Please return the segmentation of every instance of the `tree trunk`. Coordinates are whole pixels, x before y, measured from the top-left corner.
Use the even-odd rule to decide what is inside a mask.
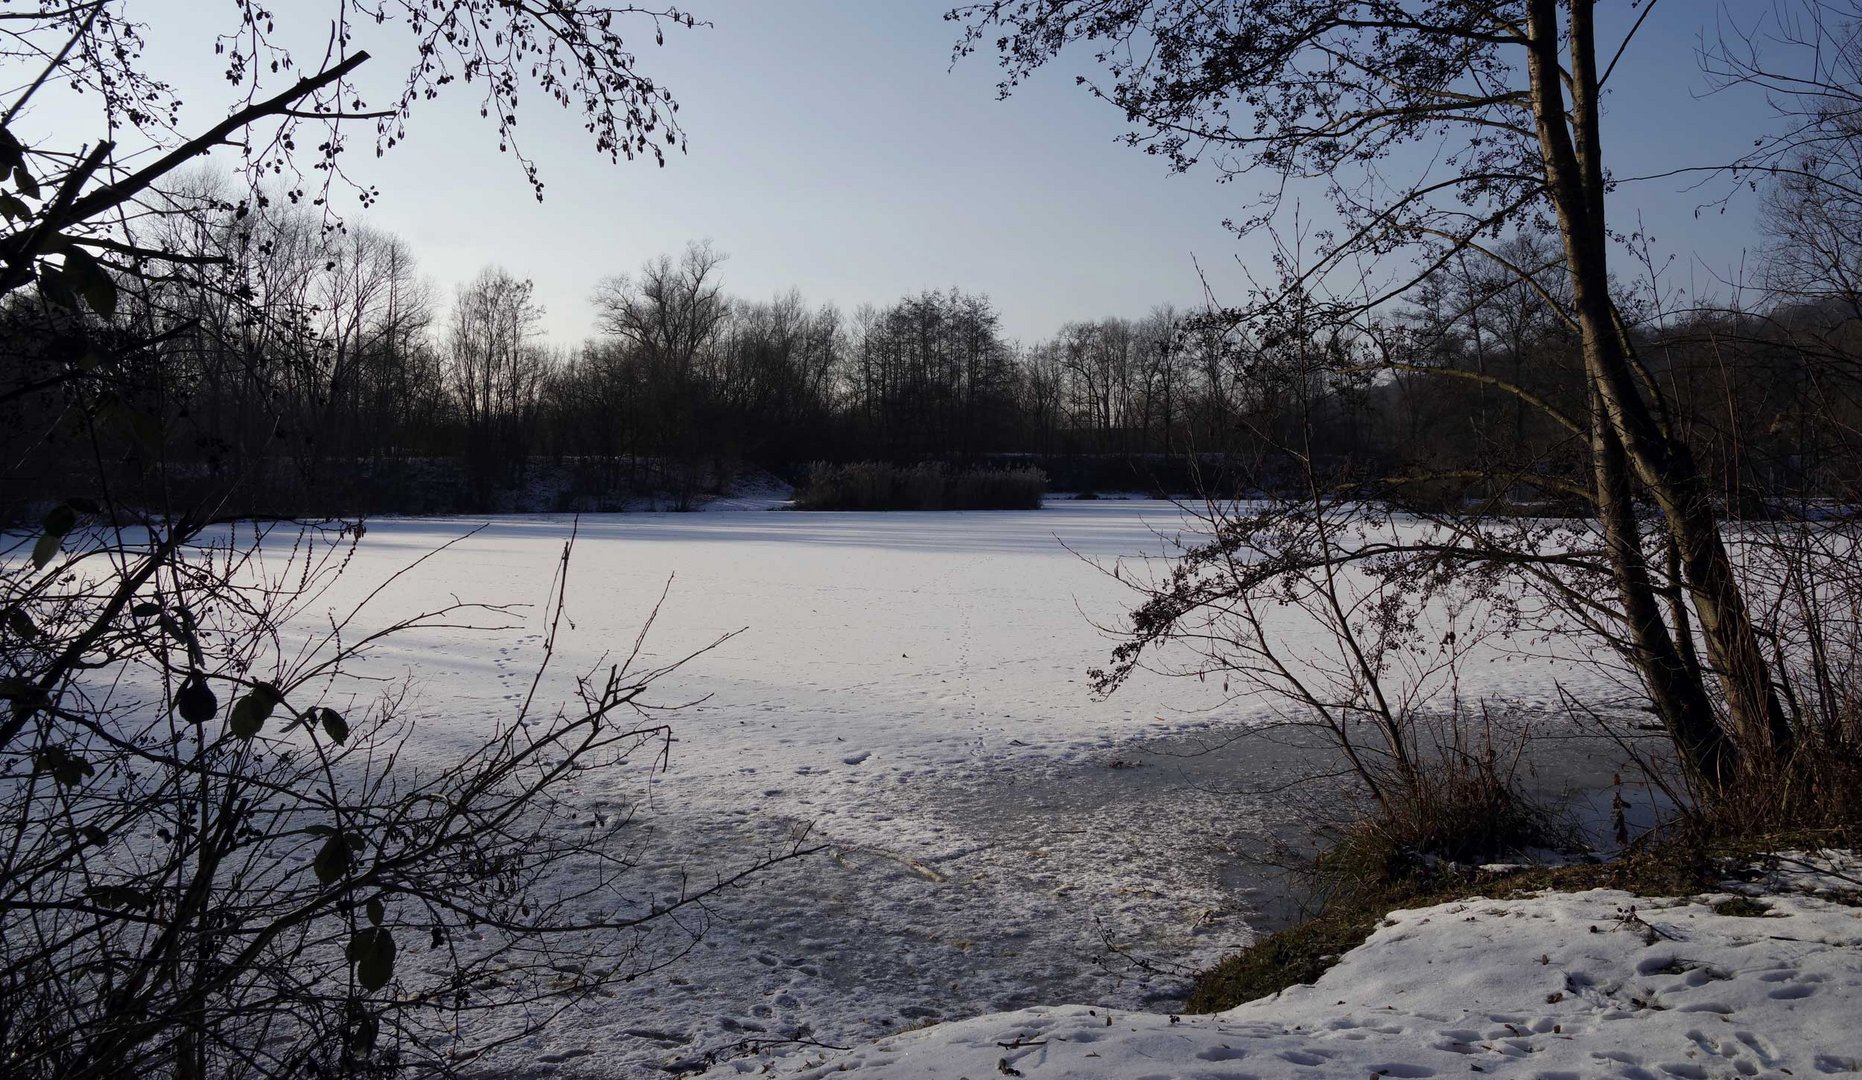
[[[1734,776],[1735,755],[1716,719],[1697,667],[1689,663],[1663,618],[1645,560],[1635,516],[1628,464],[1621,443],[1612,428],[1602,422],[1603,407],[1593,388],[1591,438],[1597,511],[1634,650],[1633,659],[1650,693],[1654,708],[1693,775],[1709,790],[1716,790]]]
[[[1663,433],[1637,385],[1609,294],[1592,0],[1570,0],[1569,38],[1571,102],[1566,114],[1556,0],[1530,0],[1530,61],[1535,120],[1550,194],[1557,213],[1583,345],[1584,361],[1600,410],[1594,422],[1610,426],[1636,476],[1659,506],[1679,557],[1711,665],[1720,675],[1735,734],[1747,761],[1789,755],[1793,737],[1719,531],[1718,512],[1704,487],[1687,446]],[[1646,560],[1639,549],[1614,553],[1637,564],[1631,571],[1647,576]]]

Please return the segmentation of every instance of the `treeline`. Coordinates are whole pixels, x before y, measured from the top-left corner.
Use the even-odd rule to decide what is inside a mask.
[[[607,279],[595,290],[599,333],[572,351],[536,345],[507,381],[535,387],[530,406],[510,405],[526,417],[526,448],[540,454],[641,460],[719,456],[776,467],[816,460],[911,462],[1018,452],[1056,456],[1185,451],[1193,446],[1217,447],[1235,428],[1223,369],[1184,341],[1185,315],[1165,306],[1140,319],[1110,318],[1065,326],[1054,340],[1027,347],[1004,338],[998,312],[988,297],[954,288],[905,296],[891,305],[846,311],[812,304],[795,292],[758,302],[729,297],[720,283],[722,256],[696,245],[677,258],[660,256],[631,274]],[[492,270],[460,296],[523,294],[526,286]],[[462,352],[454,346],[447,363],[456,370]]]
[[[498,494],[535,482],[540,464],[571,465],[573,494],[610,494],[714,482],[735,463],[786,469],[811,461],[971,459],[1007,453],[1077,456],[1217,450],[1234,427],[1227,381],[1213,355],[1197,356],[1183,341],[1184,315],[1166,307],[1138,320],[1113,318],[1065,327],[1056,339],[1027,348],[1006,339],[990,299],[958,289],[927,291],[849,313],[788,293],[763,302],[728,296],[721,283],[722,256],[699,244],[595,284],[597,333],[576,346],[546,340],[532,283],[491,266],[444,298],[424,279],[406,242],[361,223],[333,230],[312,212],[259,211],[227,201],[208,183],[172,221],[164,246],[203,267],[224,260],[227,272],[127,280],[112,326],[84,330],[136,343],[121,393],[164,424],[163,462],[173,477],[238,484],[252,497],[319,508],[440,509],[406,487],[452,463],[467,482],[466,503],[490,507]],[[58,445],[59,396],[26,394],[7,401],[0,449],[26,464],[8,482],[49,496],[73,461]],[[55,371],[61,330],[39,306],[18,302],[3,314],[22,362]]]
[[[1429,504],[1503,498],[1579,509],[1587,505],[1591,449],[1581,435],[1590,389],[1576,332],[1560,313],[1570,308],[1565,283],[1556,274],[1525,282],[1486,256],[1467,253],[1434,273],[1401,317],[1376,321],[1341,347],[1356,352],[1358,363],[1322,362],[1328,385],[1315,441],[1343,472],[1397,481],[1395,496]],[[1711,305],[1666,311],[1628,285],[1621,294],[1641,300],[1621,312],[1639,379],[1658,387],[1669,406],[1660,421],[1683,437],[1721,502],[1733,516],[1759,516],[1816,503],[1862,503],[1862,303],[1835,278],[1785,277],[1790,245],[1780,240],[1770,251],[1768,303],[1752,311]],[[1556,262],[1546,240],[1516,239],[1502,248],[1502,258],[1516,266]],[[1348,372],[1371,369],[1383,373],[1372,385],[1352,385]]]
[[[725,292],[722,256],[702,244],[595,284],[596,334],[574,347],[546,340],[532,284],[493,267],[442,299],[403,240],[362,224],[332,230],[318,216],[229,206],[208,183],[170,223],[169,249],[225,270],[127,281],[110,326],[64,327],[45,307],[18,300],[3,313],[18,362],[55,380],[71,341],[130,340],[114,405],[161,421],[162,446],[95,448],[137,477],[159,452],[165,482],[234,495],[242,511],[497,509],[511,492],[547,485],[553,508],[599,508],[641,491],[671,491],[687,502],[748,464],[790,473],[806,462],[1035,462],[1066,487],[1273,488],[1312,460],[1333,478],[1396,480],[1400,497],[1440,501],[1494,497],[1554,504],[1585,458],[1555,417],[1585,413],[1577,340],[1558,313],[1555,278],[1524,282],[1469,257],[1440,267],[1406,310],[1339,330],[1290,310],[1273,322],[1230,323],[1218,312],[1157,307],[1148,316],[1073,323],[1031,346],[1007,340],[989,298],[957,289],[924,292],[849,313],[790,294],[755,302]],[[1852,446],[1862,415],[1853,405],[1856,307],[1799,288],[1762,313],[1630,311],[1646,377],[1664,382],[1707,472],[1732,503],[1756,506],[1781,497],[1852,500]],[[83,402],[49,392],[12,394],[0,409],[0,448],[14,462],[12,502],[57,496],[65,470],[86,464],[64,450],[60,415]],[[1515,240],[1515,258],[1540,259],[1534,241]]]

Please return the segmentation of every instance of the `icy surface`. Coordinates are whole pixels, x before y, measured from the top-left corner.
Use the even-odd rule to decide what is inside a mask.
[[[646,646],[651,662],[669,661],[736,629],[744,632],[668,679],[661,701],[700,703],[667,716],[676,733],[668,764],[589,775],[576,793],[595,813],[634,805],[641,893],[661,895],[740,867],[805,828],[823,853],[760,875],[711,904],[705,940],[675,966],[627,985],[490,1063],[502,1075],[629,1076],[728,1065],[766,1043],[792,1052],[811,1039],[843,1046],[932,1022],[1056,1001],[1168,1010],[1185,989],[1179,973],[1210,962],[1249,939],[1254,886],[1235,858],[1249,833],[1288,811],[1280,802],[1223,793],[1285,775],[1300,747],[1252,744],[1208,757],[1172,756],[1262,719],[1262,707],[1195,681],[1140,677],[1107,702],[1091,698],[1084,675],[1112,646],[1093,623],[1117,623],[1134,594],[1090,560],[1168,552],[1184,520],[1168,502],[1064,502],[1030,513],[730,513],[584,516],[578,526],[560,646],[541,697],[567,697],[566,679],[624,655],[669,578],[672,587]],[[391,640],[359,672],[389,680],[413,672],[411,768],[443,768],[458,750],[515,713],[539,659],[551,576],[572,522],[566,517],[373,521],[343,584],[324,601],[335,611],[438,545],[485,527],[397,580],[370,606],[365,628],[459,600],[538,605],[493,619],[498,631],[424,630]],[[1525,706],[1551,703],[1585,674],[1554,662],[1498,655],[1472,657],[1462,676],[1462,693],[1500,692]],[[1135,970],[1125,953],[1157,961],[1158,971]]]
[[[1602,890],[1505,901],[1475,900],[1394,913],[1372,937],[1317,981],[1219,1015],[1181,1017],[1076,1006],[1025,1009],[899,1035],[844,1053],[794,1055],[778,1073],[798,1080],[863,1073],[899,1080],[1018,1076],[1103,1080],[1465,1076],[1474,1073],[1522,1077],[1704,1078],[1852,1074],[1862,1070],[1857,1001],[1862,992],[1862,909],[1800,895],[1770,895],[1763,916],[1716,914],[1713,896],[1687,901],[1651,901],[1620,892]],[[1781,869],[1772,886],[1789,888],[1792,873]],[[761,1064],[740,1061],[739,1071],[755,1071]]]

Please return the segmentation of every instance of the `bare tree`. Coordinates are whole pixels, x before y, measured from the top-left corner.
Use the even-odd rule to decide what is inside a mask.
[[[1673,416],[1673,403],[1642,360],[1623,317],[1611,275],[1600,94],[1631,48],[1639,20],[1614,41],[1599,42],[1594,0],[1427,0],[1391,4],[1250,0],[1215,9],[1179,0],[1133,0],[1112,4],[999,0],[955,11],[970,26],[965,52],[999,28],[1005,93],[1074,43],[1089,43],[1109,81],[1087,81],[1088,90],[1120,107],[1135,124],[1130,141],[1184,169],[1206,162],[1228,178],[1259,172],[1272,178],[1263,201],[1236,221],[1242,230],[1273,226],[1289,181],[1316,180],[1326,193],[1332,220],[1282,264],[1283,280],[1229,320],[1236,326],[1343,285],[1325,304],[1325,319],[1362,325],[1444,267],[1469,254],[1481,257],[1551,302],[1576,336],[1586,387],[1580,415],[1563,418],[1586,443],[1590,473],[1584,485],[1601,527],[1624,641],[1659,716],[1703,784],[1747,788],[1760,798],[1780,789],[1765,782],[1792,759],[1794,733],[1722,531],[1720,508]],[[1556,265],[1520,265],[1493,241],[1514,230],[1551,229],[1558,244]],[[1539,409],[1544,399],[1491,374],[1482,381]],[[1636,504],[1642,498],[1658,507],[1654,552]],[[1440,149],[1411,158],[1405,150],[1418,145]],[[1406,177],[1399,170],[1411,159],[1424,164]]]
[[[606,278],[596,289],[597,327],[602,333],[625,340],[642,352],[648,364],[675,380],[691,379],[699,356],[721,326],[730,309],[716,272],[726,258],[706,244],[690,244],[678,259],[666,255],[647,261],[637,274]]]
[[[462,417],[467,438],[466,451],[467,473],[481,501],[488,501],[495,485],[519,483],[533,442],[536,410],[546,372],[546,355],[538,339],[543,310],[534,300],[534,284],[494,267],[485,269],[469,283],[459,287],[447,327],[446,360],[449,382]]]
[[[359,235],[343,246],[267,213],[270,194],[183,183],[182,165],[228,143],[250,173],[276,177],[286,202],[317,201],[324,186],[294,183],[300,168],[335,176],[346,124],[372,119],[385,145],[417,101],[463,76],[478,81],[507,136],[519,90],[530,84],[584,114],[608,154],[660,153],[671,99],[636,70],[622,28],[692,22],[684,15],[574,3],[321,4],[290,9],[328,16],[330,49],[305,68],[272,41],[275,15],[240,2],[221,42],[234,99],[224,119],[196,132],[177,131],[171,90],[143,65],[136,3],[23,4],[0,21],[0,61],[11,77],[0,117],[0,312],[9,322],[0,403],[39,402],[65,437],[53,445],[70,488],[0,560],[0,803],[12,826],[0,862],[0,1071],[24,1077],[371,1075],[452,1071],[499,1042],[498,1028],[447,1046],[476,1011],[520,1004],[529,1029],[600,987],[677,957],[699,925],[677,916],[736,872],[644,903],[614,887],[628,860],[615,835],[625,816],[590,823],[567,789],[583,769],[651,763],[666,741],[646,689],[676,666],[643,664],[639,647],[566,685],[545,678],[568,585],[568,546],[557,574],[537,680],[525,704],[446,770],[409,769],[399,695],[376,697],[345,668],[392,634],[447,624],[508,625],[512,611],[464,605],[369,628],[368,599],[326,622],[311,617],[363,534],[359,523],[260,524],[226,512],[233,476],[202,485],[175,461],[177,435],[207,392],[243,377],[256,391],[225,395],[267,439],[280,436],[279,392],[328,408],[344,399],[376,334],[415,341],[401,254]],[[398,107],[370,113],[346,81],[368,55],[350,50],[353,19],[393,22],[400,13],[417,53]],[[27,140],[16,123],[39,94],[75,88],[97,106],[96,128]],[[531,392],[523,380],[497,379],[485,414]],[[581,860],[588,876],[556,878],[565,859]],[[745,870],[792,853],[785,848],[744,859]],[[508,322],[522,330],[527,291]],[[234,360],[232,370],[182,360]],[[137,143],[119,157],[115,135]]]

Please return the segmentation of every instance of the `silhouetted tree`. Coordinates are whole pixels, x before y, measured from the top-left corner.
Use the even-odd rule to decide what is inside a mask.
[[[345,665],[383,635],[434,620],[471,620],[469,605],[366,631],[341,618],[296,641],[279,629],[344,566],[361,529],[350,523],[230,527],[229,490],[263,470],[268,440],[339,430],[325,448],[353,455],[363,415],[404,380],[438,384],[420,346],[424,313],[398,245],[280,210],[323,200],[354,124],[373,122],[379,146],[394,144],[416,103],[458,81],[474,83],[507,146],[520,90],[534,88],[582,114],[603,153],[626,158],[679,144],[669,95],[638,71],[622,32],[692,22],[684,14],[551,0],[229,5],[219,51],[230,89],[224,120],[182,132],[172,89],[145,65],[134,0],[12,4],[0,20],[0,240],[1,404],[32,425],[60,494],[34,508],[39,527],[0,559],[0,795],[9,827],[0,870],[0,1073],[26,1078],[357,1076],[447,1072],[503,1035],[459,1019],[478,1009],[552,1002],[543,1015],[678,953],[652,944],[652,928],[711,888],[641,905],[616,886],[627,863],[609,828],[592,830],[564,797],[565,780],[667,737],[659,722],[626,722],[650,684],[672,669],[631,658],[570,687],[561,709],[527,703],[441,771],[393,769],[403,727],[395,698],[352,706],[336,698]],[[404,92],[386,110],[368,110],[347,80],[368,54],[353,51],[352,28],[366,20],[411,48]],[[468,395],[478,416],[504,416],[529,393],[503,337],[465,317],[464,351],[496,355],[490,396]],[[186,182],[181,166],[226,145],[259,189]],[[29,104],[75,90],[93,122],[29,135]],[[284,21],[327,20],[329,48],[304,67],[272,37]],[[528,291],[496,280],[485,299],[521,334]],[[228,475],[203,485],[188,452],[222,454]],[[252,437],[245,446],[184,446],[188,429]],[[562,977],[561,950],[614,958]],[[579,860],[586,875],[552,888],[565,860]],[[432,948],[432,964],[405,962],[415,939]],[[567,590],[567,548],[553,595],[558,616]]]
[[[1611,271],[1600,95],[1640,22],[1622,40],[1599,43],[1594,0],[1435,0],[1382,4],[1350,0],[1248,0],[1215,8],[1185,0],[997,0],[958,8],[969,29],[960,52],[993,38],[1004,65],[1004,93],[1076,44],[1090,48],[1107,80],[1083,80],[1089,91],[1119,107],[1134,125],[1129,140],[1181,169],[1207,163],[1227,179],[1258,173],[1271,178],[1261,202],[1235,221],[1243,231],[1276,223],[1281,199],[1304,179],[1323,184],[1333,219],[1281,255],[1282,280],[1255,303],[1227,314],[1240,338],[1283,339],[1286,312],[1299,310],[1310,334],[1318,321],[1369,331],[1381,312],[1460,259],[1475,254],[1547,300],[1572,329],[1583,374],[1583,407],[1572,415],[1497,375],[1480,375],[1477,382],[1517,397],[1567,428],[1587,447],[1584,482],[1617,601],[1613,632],[1693,775],[1708,789],[1740,790],[1743,798],[1777,798],[1786,788],[1770,782],[1792,760],[1794,731],[1721,528],[1721,506],[1675,416],[1675,400],[1650,372],[1623,315]],[[1556,262],[1521,265],[1495,240],[1540,229],[1556,237]],[[1377,380],[1390,357],[1353,348],[1340,353]],[[1652,524],[1636,508],[1646,498],[1660,513]],[[1441,144],[1439,153],[1410,155],[1411,146]]]

